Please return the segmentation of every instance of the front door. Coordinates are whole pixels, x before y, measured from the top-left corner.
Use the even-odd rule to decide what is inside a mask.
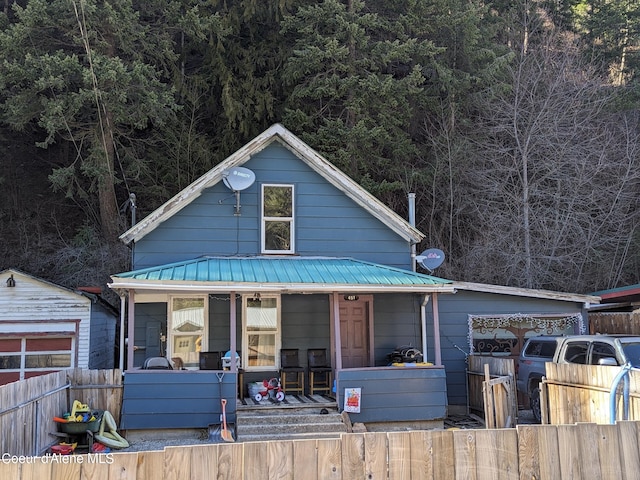
[[[371,366],[369,360],[369,302],[365,299],[349,300],[341,299],[339,307],[341,344],[342,364],[342,368],[355,368]]]

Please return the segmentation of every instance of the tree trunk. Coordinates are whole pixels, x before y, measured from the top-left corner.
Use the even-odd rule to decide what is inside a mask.
[[[102,232],[105,237],[110,243],[116,241],[119,234],[120,219],[115,189],[114,157],[115,155],[113,126],[112,121],[112,114],[106,110],[103,120],[103,125],[99,126],[101,130],[98,134],[98,140],[101,144],[103,155],[99,155],[103,162],[101,170],[102,172],[98,180],[98,191],[101,226]]]

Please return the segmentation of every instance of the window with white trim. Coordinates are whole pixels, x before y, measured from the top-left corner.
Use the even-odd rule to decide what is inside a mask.
[[[174,363],[175,367],[198,368],[199,364],[199,355],[203,345],[208,345],[207,333],[208,329],[208,311],[206,297],[182,297],[171,297],[170,319],[168,329],[167,355]]]
[[[294,253],[294,185],[262,184],[262,220],[261,247],[263,253]]]
[[[243,296],[243,331],[242,364],[246,370],[258,371],[263,370],[273,370],[279,368],[279,354],[281,343],[280,320],[280,297],[276,295],[258,295],[254,296]]]
[[[75,361],[75,338],[70,336],[54,336],[44,335],[33,338],[27,337],[4,338],[0,340],[0,384],[32,377],[72,367]]]

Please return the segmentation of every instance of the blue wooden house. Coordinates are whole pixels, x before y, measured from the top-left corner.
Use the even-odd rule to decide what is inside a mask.
[[[415,247],[425,236],[323,158],[280,124],[275,124],[124,233],[120,239],[133,248],[133,271],[113,275],[110,287],[120,293],[127,311],[127,359],[121,428],[200,427],[220,420],[214,406],[223,397],[247,396],[250,383],[280,375],[282,352],[295,350],[306,381],[302,393],[312,393],[307,352],[318,349],[325,352],[332,379],[328,392],[336,397],[340,408],[346,405],[344,397],[359,393],[354,422],[427,422],[445,419],[449,400],[465,404],[464,351],[473,348],[470,315],[487,313],[510,314],[521,311],[580,314],[588,298],[555,295],[551,306],[528,305],[524,299],[552,301],[529,293],[494,291],[472,284],[459,284],[415,271]],[[390,353],[406,345],[425,354],[425,362],[390,362]],[[167,357],[178,370],[151,370],[141,368],[149,357]],[[207,360],[217,352],[228,355],[228,370],[221,370],[219,363],[207,366]],[[481,300],[484,294],[495,297],[472,308],[462,298]],[[449,392],[446,360],[452,361],[453,391]],[[440,310],[448,311],[447,324],[441,325]],[[230,402],[230,418],[235,414],[234,402]],[[500,299],[508,297],[505,307],[499,307]],[[446,333],[444,346],[441,340],[441,330]]]

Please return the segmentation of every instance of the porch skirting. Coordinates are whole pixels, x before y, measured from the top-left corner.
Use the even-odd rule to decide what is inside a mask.
[[[349,412],[352,422],[370,423],[389,422],[419,422],[445,419],[447,414],[446,372],[443,367],[434,366],[424,367],[416,366],[414,367],[382,367],[354,369],[345,369],[337,371],[337,398],[339,410],[343,408],[345,392],[356,390],[359,394],[359,412]]]
[[[229,372],[174,370],[134,370],[125,372],[121,421],[119,430],[207,428],[210,424],[220,424],[221,406],[221,397],[229,400],[226,409],[228,423],[235,423],[236,403],[232,401],[236,396],[237,375]]]

